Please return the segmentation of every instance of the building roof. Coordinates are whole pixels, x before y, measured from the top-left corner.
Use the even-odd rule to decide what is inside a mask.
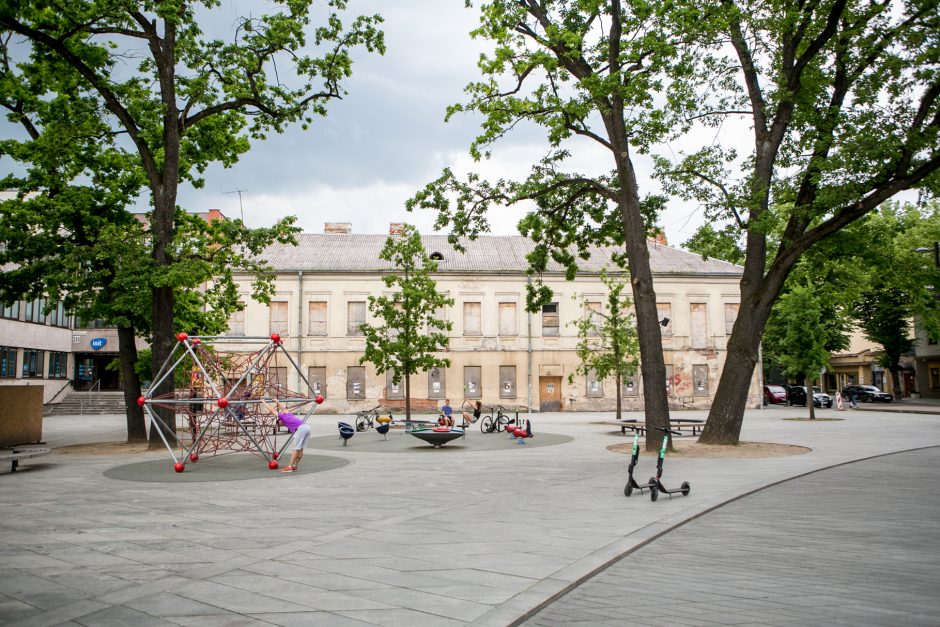
[[[305,234],[298,234],[298,246],[278,244],[272,245],[260,256],[278,271],[338,272],[342,273],[377,272],[395,270],[393,265],[380,259],[379,254],[388,236],[383,234]],[[456,252],[447,241],[446,234],[421,235],[428,254],[439,252],[443,257],[438,263],[439,273],[524,273],[528,266],[526,256],[535,246],[530,239],[520,236],[480,236],[475,241],[464,241],[465,253]],[[648,243],[652,273],[656,274],[740,276],[743,270],[740,266],[716,259],[704,260],[700,255],[662,245],[652,241]],[[592,247],[589,260],[579,260],[579,271],[586,273],[597,273],[604,268],[617,268],[610,258],[618,249],[610,247]],[[565,268],[550,259],[547,269],[547,273],[562,273]]]

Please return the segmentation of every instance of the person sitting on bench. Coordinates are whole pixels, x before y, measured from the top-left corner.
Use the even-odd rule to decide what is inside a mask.
[[[445,399],[445,404],[441,408],[441,414],[443,421],[442,426],[454,427],[453,409],[450,405],[450,399]]]

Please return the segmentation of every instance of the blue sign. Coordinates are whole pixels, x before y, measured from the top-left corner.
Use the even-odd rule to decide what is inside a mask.
[[[90,342],[91,347],[96,351],[104,347],[107,342],[107,338],[93,338]]]

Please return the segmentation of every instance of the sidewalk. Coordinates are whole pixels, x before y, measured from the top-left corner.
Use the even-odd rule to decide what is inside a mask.
[[[777,482],[825,468],[886,453],[940,444],[940,420],[932,415],[878,411],[818,411],[819,416],[843,419],[812,423],[783,419],[803,416],[802,408],[775,407],[747,413],[741,439],[812,447],[811,454],[765,459],[669,459],[665,478],[693,483],[689,497],[657,500],[622,496],[628,458],[605,448],[628,440],[612,427],[594,423],[611,417],[605,414],[533,414],[534,432],[574,438],[558,445],[495,450],[421,449],[405,453],[372,452],[365,445],[374,432],[356,435],[346,450],[308,449],[307,456],[341,458],[350,463],[319,473],[286,475],[273,471],[263,479],[194,483],[123,481],[106,478],[104,471],[144,460],[166,459],[166,472],[172,472],[166,453],[104,457],[56,454],[23,464],[21,472],[0,476],[0,623],[29,625],[78,624],[217,625],[461,625],[508,625],[627,552],[722,504]],[[52,448],[78,442],[123,440],[124,416],[67,416],[46,418],[45,439]],[[315,416],[313,438],[335,436],[336,415]],[[638,471],[652,475],[654,460],[644,455]],[[467,439],[501,438],[475,431]],[[705,412],[683,412],[689,417],[704,418]]]

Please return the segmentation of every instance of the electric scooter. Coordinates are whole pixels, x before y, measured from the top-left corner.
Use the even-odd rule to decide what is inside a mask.
[[[681,492],[683,496],[688,495],[691,489],[689,482],[683,482],[680,487],[672,490],[668,489],[662,484],[661,479],[663,472],[664,461],[669,440],[669,435],[680,435],[680,432],[670,430],[666,428],[656,427],[656,429],[664,432],[662,444],[657,462],[657,476],[649,479],[651,501],[656,501],[660,492],[665,493],[670,495]]]
[[[651,482],[643,485],[638,484],[633,475],[634,469],[638,461],[639,453],[639,432],[634,429],[634,439],[630,463],[628,469],[628,480],[624,489],[624,496],[630,497],[634,489],[638,489],[642,495],[644,489],[649,489],[651,490],[655,488],[654,483]]]

